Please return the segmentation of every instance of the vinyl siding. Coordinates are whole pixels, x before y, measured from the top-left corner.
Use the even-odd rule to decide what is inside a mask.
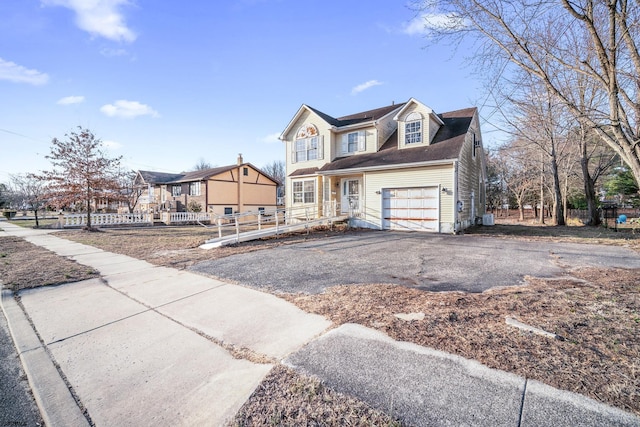
[[[471,195],[474,191],[475,207],[475,217],[481,217],[484,212],[485,206],[485,198],[484,185],[478,185],[485,180],[484,159],[484,155],[481,136],[478,124],[477,114],[472,121],[471,125],[461,152],[458,170],[458,199],[464,203],[463,211],[458,215],[463,229],[474,224],[475,218],[472,218]],[[473,155],[473,132],[480,141],[480,147],[477,148],[475,159]]]
[[[426,187],[439,186],[453,189],[454,181],[454,173],[453,164],[445,165],[406,169],[402,170],[366,173],[364,179],[365,185],[364,204],[366,211],[364,220],[369,224],[378,228],[382,227],[382,190],[392,188]],[[453,199],[453,191],[446,193],[440,193],[440,224],[453,224],[454,218],[455,201]],[[379,190],[381,194],[375,194]]]
[[[439,128],[440,125],[431,119],[432,110],[424,105],[419,103],[413,103],[407,108],[399,118],[398,127],[398,134],[399,148],[406,148],[429,144]],[[420,113],[422,117],[422,144],[411,144],[407,147],[404,143],[405,139],[405,125],[407,116],[415,112]]]

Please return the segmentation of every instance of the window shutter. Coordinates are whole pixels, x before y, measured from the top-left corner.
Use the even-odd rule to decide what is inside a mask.
[[[321,160],[323,159],[324,149],[323,151],[324,146],[323,135],[320,135],[316,138],[318,138],[317,147],[317,159]]]
[[[365,131],[359,131],[358,134],[358,151],[365,151],[366,149],[366,136]]]
[[[343,136],[342,134],[342,139],[341,150],[342,154],[344,154],[348,153],[348,136],[349,135],[345,134]]]
[[[291,143],[291,162],[292,164],[297,162],[296,155],[296,140],[293,140]]]

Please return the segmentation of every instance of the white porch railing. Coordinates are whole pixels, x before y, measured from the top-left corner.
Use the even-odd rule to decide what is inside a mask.
[[[217,215],[212,213],[200,212],[167,212],[168,216],[168,221],[163,222],[174,224],[172,223],[183,223],[188,222],[192,223],[199,222],[209,222],[214,220]]]
[[[108,213],[104,214],[91,214],[91,222],[92,226],[119,225],[148,224],[151,224],[153,220],[151,214],[123,214]],[[76,227],[87,226],[87,214],[68,214],[63,216],[63,227]]]

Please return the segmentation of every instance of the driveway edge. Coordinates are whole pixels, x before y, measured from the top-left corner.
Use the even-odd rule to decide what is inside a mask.
[[[90,424],[77,404],[67,385],[61,376],[22,309],[15,300],[12,290],[2,290],[0,304],[7,320],[10,332],[21,361],[36,402],[46,426],[90,426]]]

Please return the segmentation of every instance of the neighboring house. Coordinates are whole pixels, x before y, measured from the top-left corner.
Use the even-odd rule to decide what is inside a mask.
[[[278,182],[251,164],[244,163],[240,154],[237,164],[178,174],[169,174],[160,172],[144,171],[138,171],[134,185],[142,191],[135,210],[150,212],[168,211],[181,212],[191,210],[196,206],[200,206],[201,211],[223,215],[232,213],[276,209],[276,203]]]
[[[288,211],[312,211],[314,217],[327,216],[333,208],[338,210],[333,213],[349,215],[354,225],[380,229],[415,230],[448,233],[458,232],[480,221],[485,211],[485,161],[477,108],[468,108],[437,115],[431,108],[412,98],[405,103],[392,105],[339,118],[335,118],[303,104],[280,136],[286,145],[286,189],[285,205]]]

